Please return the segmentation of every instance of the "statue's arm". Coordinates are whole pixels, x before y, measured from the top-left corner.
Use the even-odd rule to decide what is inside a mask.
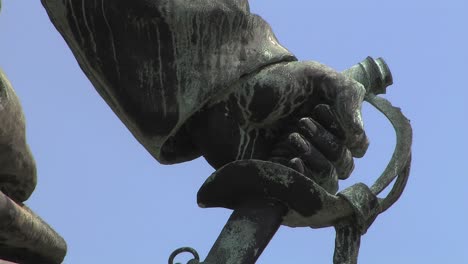
[[[276,144],[285,126],[283,122],[309,116],[317,105],[326,104],[332,109],[345,133],[343,145],[356,156],[362,156],[367,144],[360,120],[360,105],[364,95],[363,88],[327,67],[314,62],[295,62],[296,58],[279,43],[267,22],[260,17],[250,13],[247,0],[237,1],[220,0],[212,1],[197,0],[191,1],[99,0],[68,1],[41,0],[52,21],[69,45],[83,70],[101,95],[146,149],[162,163],[176,163],[192,159],[202,154],[215,166],[241,158],[267,157],[272,145]],[[204,138],[212,134],[210,143],[204,144]]]
[[[217,168],[231,161],[250,158],[266,160],[273,159],[284,164],[314,170],[319,170],[324,174],[336,173],[338,178],[347,178],[353,168],[352,156],[359,157],[367,150],[368,142],[361,121],[361,106],[365,91],[361,85],[326,66],[315,61],[279,63],[269,66],[239,81],[225,96],[215,99],[205,108],[192,118],[188,126],[194,141],[210,164]]]

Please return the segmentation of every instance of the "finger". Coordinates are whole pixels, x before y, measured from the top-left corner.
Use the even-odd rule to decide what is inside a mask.
[[[297,133],[291,133],[288,137],[288,145],[292,147],[292,153],[293,157],[297,157],[301,159],[305,168],[306,173],[309,177],[318,181],[322,181],[324,179],[328,179],[329,177],[333,177],[336,172],[334,167],[332,163],[314,146],[304,138],[301,134]],[[311,173],[307,173],[308,170]]]
[[[331,110],[329,105],[321,104],[316,106],[312,112],[311,117],[316,121],[324,128],[331,133],[337,138],[341,142],[345,137],[344,131],[339,123],[335,114]],[[343,180],[349,178],[349,177],[354,169],[354,161],[351,153],[348,148],[343,147],[343,152],[339,156],[337,160],[332,162],[336,169],[339,179]]]
[[[354,168],[354,162],[350,151],[343,145],[339,143],[335,136],[322,127],[319,123],[314,120],[310,118],[302,118],[299,122],[299,129],[302,134],[305,135],[307,141],[320,151],[331,163],[335,167],[338,178],[345,179],[349,177],[351,173]]]
[[[292,159],[289,162],[289,167],[290,167],[295,170],[302,174],[305,174],[305,166],[303,162],[300,158],[297,157]]]
[[[274,157],[280,157],[292,159],[292,158],[297,157],[306,153],[309,151],[309,143],[305,141],[303,137],[296,132],[289,132],[287,136],[279,141],[275,146],[271,154]]]
[[[270,159],[271,161],[290,167],[312,179],[318,183],[325,182],[330,179],[335,179],[340,175],[337,175],[337,171],[332,163],[317,149],[308,142],[303,136],[296,132],[295,132],[288,135],[287,137],[276,144],[272,153],[273,158]]]
[[[354,156],[361,157],[365,154],[368,146],[368,141],[364,131],[361,113],[361,108],[365,93],[365,88],[359,83],[338,73],[331,74],[320,84],[319,94],[328,101],[333,103],[332,105],[343,128],[346,134],[346,144]]]
[[[292,146],[291,145],[288,138],[289,134],[285,137],[284,138],[279,140],[279,141],[274,147],[271,153],[271,157],[279,157],[291,159],[291,158],[295,157],[296,153],[298,153],[297,149],[295,149],[299,146],[294,147]]]
[[[329,105],[323,104],[319,104],[312,110],[311,115],[312,119],[316,120],[320,125],[335,136],[340,142],[344,142],[346,137],[345,132],[338,120],[338,119],[335,113],[333,113]]]
[[[352,153],[348,150],[350,149],[345,148],[345,150],[341,156],[337,161],[333,162],[332,162],[337,172],[338,178],[342,180],[349,178],[349,177],[354,169],[354,161],[352,155]]]
[[[341,158],[345,148],[339,141],[335,136],[322,127],[319,123],[314,120],[310,118],[300,118],[298,125],[299,132],[304,136],[307,141],[321,152],[327,159],[331,161],[335,161]]]
[[[316,151],[312,151],[306,155],[303,155],[301,158],[305,166],[305,170],[304,175],[305,175],[320,185],[326,182],[332,181],[336,181],[337,177],[338,177],[337,172],[335,168],[330,161],[327,160],[319,151],[315,150]]]
[[[271,162],[278,163],[280,164],[291,168],[302,174],[305,174],[305,166],[302,160],[301,159],[296,157],[297,158],[290,159],[282,157],[274,157],[270,159]]]
[[[295,150],[291,145],[287,138],[281,141],[276,145],[271,154],[274,157],[269,160],[271,161],[282,164],[295,170],[300,173],[305,174],[305,167],[304,163],[300,158],[296,157],[289,159],[289,158],[294,156],[298,152],[297,148],[302,148],[302,153],[307,148],[303,146],[299,146],[297,142],[293,143],[296,145]]]

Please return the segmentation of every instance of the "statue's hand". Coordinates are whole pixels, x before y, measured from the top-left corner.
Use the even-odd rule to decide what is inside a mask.
[[[369,144],[363,126],[361,111],[361,107],[365,96],[366,90],[361,84],[322,64],[314,62],[299,62],[294,73],[299,81],[299,84],[303,83],[311,90],[308,101],[305,102],[304,109],[306,108],[305,117],[315,110],[306,107],[310,106],[313,108],[321,104],[328,104],[337,124],[339,124],[343,132],[341,136],[354,157],[363,157]]]
[[[351,152],[345,144],[345,132],[336,115],[334,114],[329,105],[321,104],[312,109],[311,117],[304,117],[288,126],[285,134],[275,146],[272,152],[272,161],[280,163],[296,170],[312,179],[316,179],[318,177],[322,179],[344,179],[348,178],[354,168],[354,164]]]
[[[297,144],[300,140],[297,134],[301,135],[307,143],[302,146],[310,145],[316,150],[313,154],[312,148],[301,154],[291,151],[280,157],[288,159],[299,158],[307,168],[318,162],[316,169],[325,170],[330,163],[340,178],[346,178],[352,169],[352,157],[363,157],[368,145],[361,118],[361,106],[366,92],[362,85],[324,65],[314,62],[299,62],[295,61],[271,65],[237,83],[231,88],[231,92],[221,99],[216,100],[194,116],[188,126],[193,144],[197,147],[209,163],[216,169],[234,160],[247,159],[269,160],[274,157],[272,153],[274,145],[283,140],[288,144]],[[317,125],[317,131],[312,131],[312,124]],[[299,120],[303,117],[311,117],[313,120],[305,119]],[[316,152],[322,155],[321,159],[314,154]],[[336,150],[327,149],[335,146]]]
[[[303,106],[299,108],[297,121],[287,126],[284,135],[272,152],[273,159],[291,167],[312,178],[313,175],[321,177],[329,177],[343,179],[348,178],[354,168],[353,157],[362,157],[367,150],[368,142],[362,123],[361,108],[365,93],[364,87],[357,82],[321,64],[313,62],[299,62],[291,68],[297,83],[306,87],[305,91],[309,90],[309,99],[304,102]]]

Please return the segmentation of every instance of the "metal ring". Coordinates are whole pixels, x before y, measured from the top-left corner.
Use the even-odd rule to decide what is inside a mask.
[[[190,247],[183,247],[174,251],[170,256],[168,262],[170,264],[174,264],[174,260],[177,255],[187,252],[192,254],[194,258],[194,259],[191,260],[195,260],[197,264],[200,260],[198,252],[194,249]]]

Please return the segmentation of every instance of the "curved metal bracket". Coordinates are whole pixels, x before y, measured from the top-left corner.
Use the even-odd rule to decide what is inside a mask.
[[[376,95],[386,93],[386,88],[393,83],[393,78],[388,66],[382,58],[374,59],[368,56],[365,60],[342,72],[345,75],[363,84],[367,91],[365,100],[376,108],[385,115],[395,129],[397,142],[391,160],[384,171],[372,186],[370,190],[376,195],[380,194],[393,180],[397,179],[392,189],[386,197],[379,200],[380,207],[380,212],[387,210],[400,197],[408,179],[410,166],[412,137],[412,129],[409,121],[403,114],[400,108],[395,107],[387,100]]]
[[[355,212],[354,217],[342,221],[335,225],[336,233],[334,263],[339,264],[343,263],[356,264],[358,255],[361,235],[365,233],[376,217],[381,213],[385,211],[399,199],[406,185],[409,175],[411,158],[412,129],[408,119],[404,116],[399,108],[393,107],[389,101],[375,95],[386,92],[386,87],[392,84],[392,79],[390,71],[385,62],[380,58],[375,60],[369,57],[367,59],[343,73],[349,77],[361,82],[365,87],[367,91],[365,100],[370,103],[386,116],[394,128],[396,133],[397,141],[391,160],[384,171],[369,190],[364,184],[358,184],[340,193],[353,207]],[[396,179],[396,181],[388,195],[382,199],[376,197]],[[366,83],[359,81],[364,80]]]
[[[251,225],[248,232],[262,230],[261,239],[256,238],[253,244],[240,256],[250,261],[244,263],[254,263],[260,253],[266,246],[281,223],[293,226],[302,226],[321,227],[334,226],[337,233],[334,260],[335,264],[347,263],[352,264],[357,263],[361,235],[365,233],[367,229],[378,215],[389,208],[400,196],[406,184],[409,173],[411,154],[412,131],[409,121],[401,112],[399,108],[395,108],[386,99],[375,96],[386,91],[386,87],[392,84],[392,77],[389,69],[384,61],[380,58],[376,60],[369,58],[343,72],[343,74],[361,83],[367,90],[366,99],[389,119],[395,129],[397,137],[397,143],[391,160],[384,171],[370,189],[366,184],[359,183],[346,189],[334,196],[313,181],[307,179],[301,174],[283,165],[257,160],[243,160],[231,162],[219,169],[209,177],[198,193],[198,202],[201,207],[222,207],[236,209],[209,254],[206,263],[218,263],[218,252],[223,260],[227,258],[217,249],[226,241],[237,239],[237,235],[230,231],[240,215],[256,225]],[[271,198],[279,204],[268,205],[279,209],[272,215],[280,220],[270,225],[265,225],[262,221],[268,218],[258,218],[259,213],[251,211],[246,212],[239,210],[239,204],[246,204],[242,197],[242,192],[248,199],[266,197]],[[198,256],[189,248],[181,248],[173,253],[168,264],[173,264],[174,257],[181,252],[191,252],[196,257],[188,263],[199,263]],[[396,177],[396,182],[387,196],[382,199],[377,197]],[[290,198],[292,189],[303,198],[308,197],[303,205]],[[227,257],[235,256],[240,259],[233,247]],[[286,214],[280,213],[283,207],[290,211]],[[299,214],[290,214],[297,210]],[[243,231],[248,230],[243,226]]]
[[[404,116],[399,108],[393,107],[389,101],[383,98],[370,94],[365,99],[370,103],[388,118],[395,130],[397,139],[395,149],[391,159],[385,170],[372,186],[371,191],[376,195],[380,194],[395,178],[398,178],[389,194],[385,198],[380,200],[381,208],[381,212],[387,210],[401,195],[408,179],[411,160],[412,129],[409,120]]]

